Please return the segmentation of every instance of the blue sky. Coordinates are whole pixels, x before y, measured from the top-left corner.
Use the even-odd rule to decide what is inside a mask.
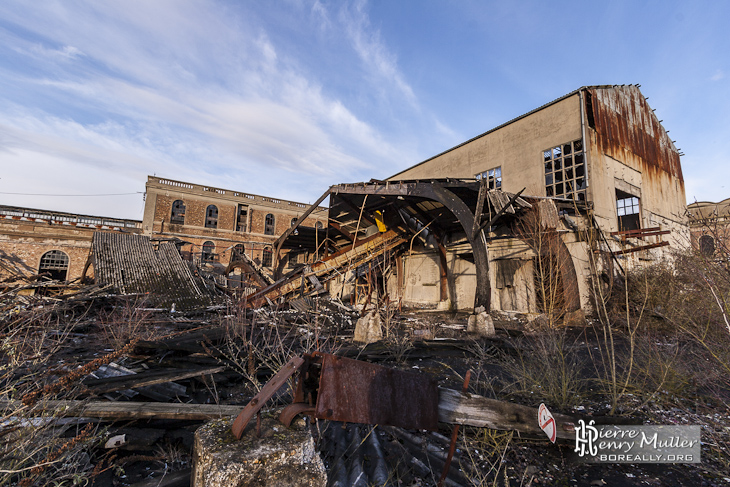
[[[2,0],[0,10],[0,204],[141,219],[147,174],[312,203],[330,184],[384,178],[586,84],[638,84],[685,155],[682,159],[688,201],[720,200],[730,196],[728,144],[730,137],[730,2],[622,1],[603,2],[485,1],[298,1],[148,0],[90,1]]]

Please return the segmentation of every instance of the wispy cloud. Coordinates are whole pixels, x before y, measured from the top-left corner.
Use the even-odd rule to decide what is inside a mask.
[[[725,78],[725,73],[720,69],[718,69],[710,78],[711,81],[719,81]]]
[[[413,107],[418,107],[417,99],[411,87],[406,81],[399,69],[396,57],[382,41],[379,31],[372,27],[366,11],[367,2],[363,0],[358,0],[352,4],[345,4],[340,11],[340,16],[345,25],[356,52],[366,67],[366,71],[376,73],[380,79],[386,81],[388,85],[395,86],[398,90]]]
[[[226,4],[214,2],[162,1],[150,2],[97,3],[5,2],[0,6],[0,17],[12,28],[1,35],[10,42],[12,52],[24,58],[22,71],[0,61],[0,69],[15,80],[12,88],[23,94],[25,102],[0,96],[0,150],[10,151],[16,159],[22,154],[30,170],[35,157],[44,168],[50,159],[67,162],[69,168],[90,167],[116,175],[123,173],[137,179],[137,188],[142,186],[145,172],[248,190],[246,184],[258,184],[256,191],[294,198],[317,193],[330,184],[390,173],[393,162],[407,158],[388,138],[348,107],[346,102],[307,73],[286,53],[281,54],[265,29]],[[377,31],[371,29],[362,2],[344,10],[354,48],[364,63],[362,73],[373,70],[415,105],[415,97]],[[333,27],[328,8],[316,1],[310,10],[324,29]],[[102,187],[109,183],[102,178],[97,184]],[[228,181],[214,181],[224,174]],[[71,191],[82,190],[80,182]],[[65,183],[74,186],[73,177]]]

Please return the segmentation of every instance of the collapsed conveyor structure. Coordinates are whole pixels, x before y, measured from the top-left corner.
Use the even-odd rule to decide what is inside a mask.
[[[413,249],[414,243],[436,247],[440,254],[440,284],[442,299],[447,299],[447,282],[446,247],[469,243],[471,251],[467,257],[475,264],[477,281],[474,305],[490,309],[489,259],[487,254],[488,232],[498,225],[507,225],[532,205],[518,194],[488,189],[485,180],[433,179],[404,181],[372,181],[352,184],[333,185],[277,240],[274,255],[275,269],[282,269],[282,250],[307,247],[313,257],[308,264],[285,276],[275,273],[275,283],[262,288],[248,298],[249,306],[260,306],[283,297],[307,296],[321,291],[328,280],[381,258],[387,251],[393,257]],[[327,229],[307,229],[298,225],[329,196],[329,219]]]

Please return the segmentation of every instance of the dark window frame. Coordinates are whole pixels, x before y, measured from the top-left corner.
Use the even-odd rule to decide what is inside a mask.
[[[275,216],[271,213],[270,213],[266,215],[265,219],[264,234],[267,235],[274,235],[275,233],[275,228],[276,220]]]
[[[201,262],[213,262],[216,260],[215,247],[215,243],[211,241],[205,241],[201,247]]]
[[[218,213],[219,215],[218,209],[216,205],[210,205],[206,208],[205,219],[205,228],[217,228],[218,222]]]
[[[172,224],[184,225],[185,218],[186,206],[183,200],[175,200],[172,205],[171,211],[170,222]]]

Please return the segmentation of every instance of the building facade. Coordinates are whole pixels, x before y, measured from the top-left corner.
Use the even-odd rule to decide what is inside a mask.
[[[688,205],[687,210],[691,234],[692,248],[699,251],[703,255],[709,258],[717,258],[728,257],[728,242],[730,242],[730,198],[717,203],[711,202],[696,202]]]
[[[88,261],[93,233],[99,231],[122,233],[141,233],[141,221],[136,221],[7,206],[0,206],[0,280],[11,279],[16,276],[30,277],[39,274],[51,279],[62,281],[72,281],[81,278]]]
[[[261,267],[270,269],[273,265],[273,244],[280,235],[293,225],[310,206],[302,203],[185,182],[149,176],[146,185],[146,198],[142,227],[144,234],[158,238],[176,238],[185,242],[181,249],[184,257],[200,263],[218,264],[226,268],[235,259],[237,253],[244,254]],[[327,224],[327,208],[322,208],[314,211],[301,225],[319,229]],[[291,267],[307,261],[307,254],[292,252],[286,258],[286,266]]]
[[[679,152],[636,85],[583,87],[388,178],[390,182],[448,178],[484,180],[488,188],[523,194],[533,200],[549,199],[558,204],[559,221],[555,230],[570,253],[582,306],[589,303],[587,280],[595,253],[601,253],[609,264],[624,268],[669,256],[667,249],[685,247],[689,243],[684,185]],[[540,311],[535,288],[536,256],[527,239],[516,236],[512,238],[496,230],[488,234],[491,301],[496,310]],[[457,257],[468,250],[452,247],[447,267],[454,269],[452,300],[460,307],[467,307],[476,285],[471,264]],[[437,275],[438,259],[435,254],[417,256],[404,282],[419,282],[418,276],[427,272]],[[406,287],[404,294],[411,302],[421,304],[432,302],[437,293],[425,283],[424,289]],[[600,230],[599,244],[588,244],[581,230],[588,227]]]

